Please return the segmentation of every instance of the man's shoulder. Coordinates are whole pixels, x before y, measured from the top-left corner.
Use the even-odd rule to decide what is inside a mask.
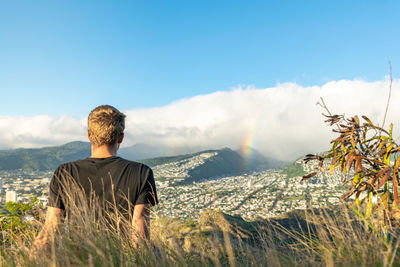
[[[86,159],[81,159],[73,161],[65,162],[60,164],[56,169],[56,170],[61,169],[69,169],[74,166],[84,164],[88,163],[87,162],[88,158],[84,158]]]
[[[120,163],[128,165],[133,168],[137,168],[145,170],[151,170],[151,167],[143,163],[126,159],[121,157],[118,157],[118,160]]]
[[[73,170],[76,170],[78,165],[84,164],[85,159],[81,159],[83,160],[79,160],[61,163],[55,170],[54,173],[55,176],[60,177],[64,176],[65,175],[74,175],[72,174],[76,172]]]

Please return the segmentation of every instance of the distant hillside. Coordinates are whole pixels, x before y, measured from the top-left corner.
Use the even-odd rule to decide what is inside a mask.
[[[288,179],[298,179],[304,175],[309,174],[315,171],[318,167],[319,162],[315,160],[316,161],[311,161],[305,164],[303,156],[290,164],[285,166],[286,167],[282,169],[281,174],[285,174]],[[337,169],[331,173],[328,171],[321,171],[315,176],[306,180],[308,184],[321,184],[333,186],[338,186],[338,190],[342,190],[348,187],[343,183],[345,179],[345,175]],[[326,160],[324,164],[326,170],[329,170],[330,160]]]
[[[305,158],[301,157],[285,167],[282,172],[282,173],[287,175],[288,178],[290,178],[302,176],[306,174],[306,173],[305,169],[304,171],[303,160]]]
[[[189,175],[195,179],[219,176],[229,174],[235,174],[244,172],[251,171],[253,166],[247,165],[247,160],[241,156],[236,152],[228,148],[225,148],[220,150],[215,151],[216,155],[205,160],[204,164],[202,164],[193,169],[189,171]]]
[[[201,151],[208,151],[203,149],[193,147],[181,146],[153,145],[141,143],[136,144],[128,147],[123,147],[117,152],[120,156],[130,160],[137,160],[150,159],[147,164],[150,165],[155,165],[156,161],[160,160],[175,161],[184,159],[188,155],[193,155]],[[246,149],[242,148],[234,151],[247,161],[246,164],[250,169],[269,169],[282,167],[285,162],[274,159],[264,155],[255,149],[247,147]],[[242,152],[246,151],[246,154]]]
[[[240,173],[263,169],[273,168],[277,166],[277,161],[267,159],[262,155],[254,150],[251,158],[246,157],[228,148],[217,150],[209,150],[188,154],[164,157],[155,157],[148,159],[139,158],[137,157],[153,154],[155,150],[148,149],[152,147],[143,144],[139,144],[134,146],[126,148],[121,148],[118,155],[128,159],[142,162],[152,167],[162,170],[161,177],[184,177],[191,181],[206,178]],[[32,170],[52,170],[62,163],[85,158],[90,156],[90,143],[77,141],[58,146],[30,149],[22,149],[6,150],[0,151],[0,170],[13,170],[17,169]],[[138,150],[136,154],[133,154],[134,148]],[[173,153],[169,149],[167,153]]]
[[[51,170],[56,168],[60,164],[66,162],[88,157],[90,154],[90,143],[77,141],[60,146],[48,147],[33,149],[20,149],[0,151],[0,170],[13,170],[17,169],[34,170]]]
[[[236,152],[228,148],[217,150],[208,150],[190,154],[167,157],[161,157],[143,160],[139,161],[152,167],[154,171],[156,179],[160,179],[163,180],[168,179],[172,180],[177,178],[179,180],[178,184],[189,183],[203,179],[214,177],[229,175],[234,175],[252,171],[258,168],[258,164],[264,167],[268,165],[268,162],[259,160],[257,164],[251,163],[247,159]]]
[[[155,167],[156,166],[170,163],[177,162],[187,159],[191,159],[190,158],[200,154],[204,152],[197,152],[199,153],[181,155],[164,157],[158,157],[145,159],[139,160],[138,161],[147,165],[151,167]]]
[[[151,145],[142,143],[138,143],[128,147],[121,147],[117,153],[122,157],[131,160],[139,160],[160,157],[167,157],[197,152],[201,150],[196,148],[183,146],[181,147],[161,145]]]
[[[249,147],[247,147],[244,149],[242,148],[236,151],[238,154],[247,160],[247,165],[251,165],[249,167],[253,169],[277,169],[282,167],[286,164],[288,164],[288,162],[281,161],[264,155],[257,150],[253,148]],[[247,151],[246,155],[243,150]]]

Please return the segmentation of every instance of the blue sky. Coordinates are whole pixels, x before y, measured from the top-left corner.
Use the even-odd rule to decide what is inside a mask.
[[[253,85],[259,88],[273,87],[279,83],[293,82],[303,86],[322,85],[330,81],[361,79],[368,81],[383,80],[388,73],[388,60],[392,61],[394,78],[400,71],[400,21],[399,17],[400,1],[175,1],[0,1],[0,116],[69,115],[83,118],[96,105],[107,103],[124,110],[130,109],[160,107],[181,99],[221,91],[228,91],[239,85]]]

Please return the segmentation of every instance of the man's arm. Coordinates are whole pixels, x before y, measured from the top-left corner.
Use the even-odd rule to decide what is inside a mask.
[[[50,242],[54,241],[54,235],[55,233],[59,234],[60,232],[64,216],[64,210],[57,208],[52,207],[48,207],[46,214],[45,222],[42,229],[36,238],[32,247],[31,252],[31,256],[34,256],[40,252],[49,249]]]
[[[140,183],[133,185],[134,190],[131,195],[133,195],[139,192],[134,207],[132,224],[134,229],[136,230],[136,236],[133,237],[138,245],[140,244],[139,239],[143,239],[145,241],[150,241],[150,235],[149,233],[150,223],[149,217],[150,213],[150,208],[158,203],[157,195],[156,191],[156,187],[152,170],[148,166],[142,165],[140,169],[141,170],[140,177]],[[138,191],[136,190],[136,186],[140,186]]]
[[[133,226],[137,233],[137,236],[133,237],[138,241],[137,239],[149,240],[149,226],[150,220],[149,222],[150,209],[150,205],[148,204],[136,204],[134,208],[133,216],[133,220],[132,222]]]

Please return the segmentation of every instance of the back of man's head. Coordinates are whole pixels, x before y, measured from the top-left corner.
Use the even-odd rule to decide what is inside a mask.
[[[117,109],[109,105],[101,105],[92,110],[88,117],[88,137],[90,141],[93,145],[99,146],[104,145],[111,145],[116,143],[119,139],[124,130],[125,126],[125,115]]]

